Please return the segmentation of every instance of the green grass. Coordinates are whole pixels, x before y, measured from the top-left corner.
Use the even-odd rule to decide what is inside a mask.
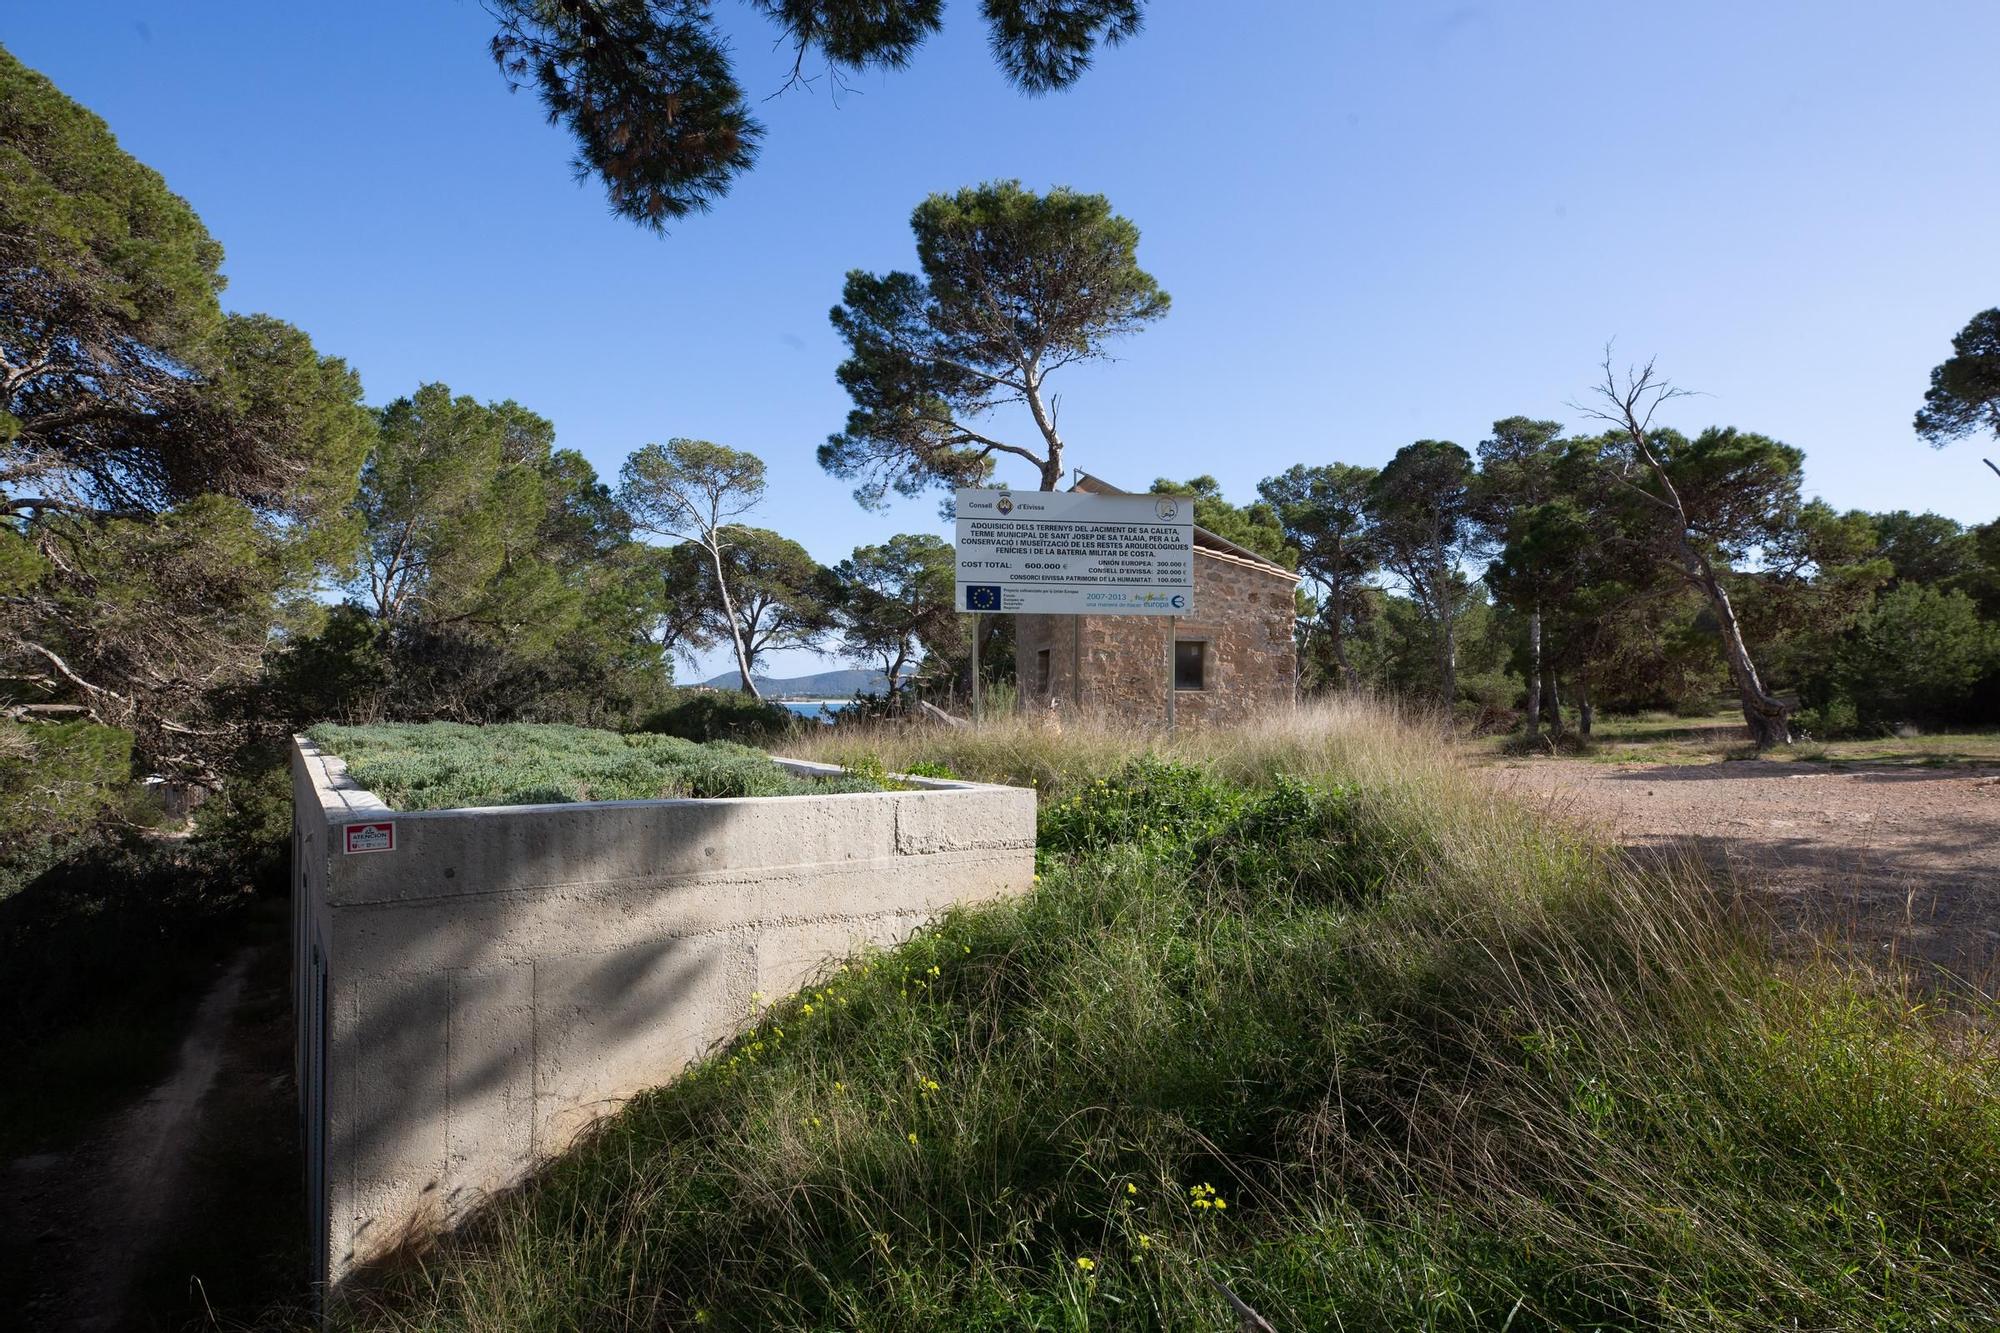
[[[1017,727],[825,737],[820,755],[1034,782],[1043,794],[1040,884],[1022,900],[955,912],[899,950],[848,961],[806,992],[748,1017],[749,1031],[684,1077],[636,1100],[535,1180],[341,1312],[344,1327],[376,1329],[1230,1329],[1225,1287],[1281,1329],[1984,1328],[2000,1317],[2000,1058],[1968,1016],[1920,1006],[1874,976],[1829,963],[1779,967],[1692,873],[1645,871],[1496,795],[1430,734],[1348,707],[1147,747],[1113,730]]]
[[[691,797],[771,796],[881,789],[881,782],[860,775],[837,779],[800,778],[779,767],[760,751],[730,742],[699,743],[663,735],[618,733],[563,725],[513,724],[482,726],[430,723],[359,726],[320,725],[308,733],[317,746],[345,760],[350,777],[398,810]]]

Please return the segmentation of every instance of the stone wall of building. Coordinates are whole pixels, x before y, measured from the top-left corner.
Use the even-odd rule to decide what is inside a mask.
[[[1174,691],[1175,723],[1236,719],[1293,700],[1297,666],[1293,633],[1295,577],[1264,565],[1210,549],[1196,548],[1194,614],[1175,619],[1153,616],[1020,616],[1017,628],[1017,674],[1022,708],[1111,713],[1145,724],[1164,724],[1173,639],[1204,643],[1204,688]]]

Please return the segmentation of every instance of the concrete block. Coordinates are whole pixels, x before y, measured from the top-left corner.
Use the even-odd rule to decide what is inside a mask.
[[[778,998],[864,944],[892,945],[948,906],[1024,891],[1032,884],[1035,810],[1031,791],[924,779],[912,791],[696,801],[631,802],[398,813],[352,782],[339,761],[298,740],[294,752],[298,1041],[315,1260],[324,1290],[407,1239],[459,1221],[484,1198],[521,1180],[595,1119],[642,1090],[663,1083],[746,1022],[753,990]],[[394,823],[394,850],[347,854],[341,833],[348,822]],[[797,772],[836,771],[784,760]]]
[[[534,1148],[541,1155],[561,1152],[584,1127],[639,1091],[667,1082],[749,1012],[752,941],[747,931],[684,939],[662,938],[598,953],[566,956],[537,964],[535,985]]]

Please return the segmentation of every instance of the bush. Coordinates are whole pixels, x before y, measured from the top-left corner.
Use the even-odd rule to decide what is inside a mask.
[[[798,722],[792,711],[741,692],[690,692],[676,702],[646,716],[636,729],[640,732],[660,734],[697,742],[731,741],[754,745],[767,743],[791,732]]]
[[[1384,874],[1356,837],[1355,794],[1347,789],[1317,787],[1289,777],[1280,777],[1273,790],[1255,799],[1217,833],[1204,840],[1196,850],[1195,868],[1240,898],[1247,900],[1289,898],[1320,903],[1360,901],[1380,886]]]
[[[218,792],[196,809],[193,847],[211,866],[266,896],[280,896],[287,892],[293,813],[289,753],[274,746],[259,746],[237,757]]]
[[[87,722],[47,723],[0,722],[0,898],[13,891],[54,859],[65,845],[87,834],[126,800],[132,789],[131,734]]]
[[[1817,705],[1801,709],[1793,715],[1794,730],[1807,740],[1828,740],[1852,737],[1863,731],[1854,702],[1843,695],[1836,695]]]
[[[1101,778],[1067,799],[1043,808],[1038,833],[1040,851],[1047,856],[1074,856],[1127,843],[1157,853],[1180,852],[1222,834],[1246,805],[1244,792],[1221,784],[1200,768],[1147,755],[1131,761],[1110,778]]]
[[[1983,622],[1973,601],[1960,591],[1942,592],[1930,586],[1905,584],[1879,596],[1861,617],[1840,647],[1834,670],[1834,694],[1851,700],[1861,723],[1893,725],[1906,722],[1948,724],[1962,720],[1975,704],[1974,687],[2000,658],[2000,628]]]

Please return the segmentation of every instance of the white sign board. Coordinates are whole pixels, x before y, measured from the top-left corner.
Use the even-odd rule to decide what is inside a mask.
[[[1109,615],[1187,615],[1193,611],[1193,502],[1188,497],[962,489],[956,492],[957,606],[961,611]]]

